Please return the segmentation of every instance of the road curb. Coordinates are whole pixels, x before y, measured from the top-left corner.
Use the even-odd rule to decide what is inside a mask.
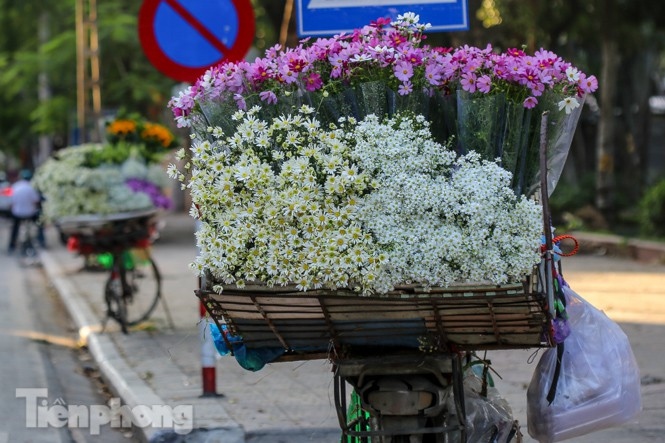
[[[132,408],[138,405],[145,405],[164,404],[163,400],[132,370],[126,364],[109,337],[95,331],[100,322],[67,278],[64,271],[47,251],[41,251],[40,256],[44,270],[57,291],[78,330],[79,344],[87,346],[101,373],[102,377],[109,386],[114,395],[122,399],[123,403]],[[148,442],[154,434],[150,429],[138,428],[142,440]]]
[[[594,254],[623,257],[628,258],[644,263],[652,263],[665,264],[665,243],[653,241],[642,240],[610,234],[604,234],[584,232],[571,232],[571,235],[578,240],[580,247],[580,253],[585,254]]]

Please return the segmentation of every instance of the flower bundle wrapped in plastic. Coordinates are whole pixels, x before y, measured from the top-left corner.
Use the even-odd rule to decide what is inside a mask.
[[[229,135],[236,130],[237,122],[230,118],[237,109],[245,110],[261,104],[260,118],[267,120],[305,104],[316,109],[318,120],[325,126],[343,116],[354,116],[358,121],[371,114],[381,117],[390,116],[401,110],[409,110],[432,121],[431,131],[438,142],[446,144],[451,136],[457,137],[456,150],[461,153],[477,151],[487,160],[501,159],[501,165],[513,174],[513,190],[519,194],[532,195],[538,182],[537,143],[541,112],[550,111],[548,189],[552,192],[563,167],[585,95],[597,89],[597,78],[585,74],[550,51],[541,49],[531,56],[518,48],[496,53],[490,45],[483,49],[466,46],[455,48],[432,47],[424,44],[429,25],[421,24],[417,15],[408,12],[393,21],[381,19],[349,34],[303,42],[295,48],[274,47],[253,62],[226,63],[211,69],[193,85],[170,101],[178,126],[189,126],[201,134],[210,126],[220,127]]]
[[[312,107],[302,106],[299,112],[267,120],[259,118],[260,108],[234,112],[235,132],[227,135],[220,127],[211,127],[204,137],[195,137],[184,172],[171,165],[169,171],[172,177],[180,179],[190,191],[194,205],[191,214],[203,222],[197,236],[200,253],[192,267],[199,273],[210,272],[217,282],[241,286],[256,279],[270,285],[296,284],[300,290],[320,288],[352,288],[361,293],[386,293],[398,284],[413,283],[428,287],[471,281],[498,284],[521,281],[539,260],[539,247],[542,224],[540,206],[522,196],[516,196],[510,187],[511,175],[494,162],[482,160],[476,152],[460,156],[433,140],[426,118],[403,112],[385,120],[372,114],[362,121],[344,117],[327,129],[322,127]]]
[[[120,118],[113,121],[107,127],[109,139],[105,144],[87,144],[61,149],[37,169],[34,179],[36,186],[44,196],[44,215],[47,219],[56,220],[66,217],[94,214],[102,216],[116,213],[169,208],[172,203],[163,191],[170,181],[161,163],[165,154],[171,150],[176,142],[171,132],[164,126],[133,119]]]

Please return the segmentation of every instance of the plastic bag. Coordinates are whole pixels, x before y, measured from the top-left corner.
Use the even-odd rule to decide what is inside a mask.
[[[241,337],[231,334],[227,329],[226,325],[222,325],[222,331],[215,323],[210,323],[210,329],[215,347],[220,355],[224,356],[232,352],[240,366],[247,370],[253,371],[257,371],[261,369],[268,363],[272,362],[285,353],[284,349],[278,348],[254,348],[248,349],[243,343]],[[229,349],[227,343],[231,345],[233,349]]]
[[[620,327],[603,313],[584,300],[569,287],[563,286],[571,332],[564,342],[559,376],[553,401],[549,403],[547,395],[553,382],[557,358],[557,348],[548,349],[542,356],[536,368],[527,391],[527,421],[529,434],[541,443],[551,443],[587,434],[594,431],[622,424],[632,419],[641,409],[640,379],[638,367],[627,337]]]
[[[511,441],[518,430],[512,414],[512,409],[506,400],[501,397],[497,389],[491,386],[483,388],[483,380],[472,369],[465,373],[463,384],[467,431],[467,442],[504,443]],[[449,414],[445,424],[449,426],[457,424],[458,420],[455,405],[455,398],[451,391],[448,397],[446,408]],[[446,443],[460,443],[461,439],[458,433],[446,434]]]

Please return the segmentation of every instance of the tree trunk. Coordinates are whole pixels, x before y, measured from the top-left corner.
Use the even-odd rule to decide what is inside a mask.
[[[614,132],[615,118],[614,114],[618,59],[619,60],[617,44],[613,31],[614,24],[611,1],[607,1],[605,5],[602,21],[603,34],[601,44],[602,65],[599,83],[600,115],[596,146],[597,153],[596,180],[596,207],[608,218],[612,218],[614,206],[614,194],[615,182],[614,165],[615,153]]]
[[[46,69],[46,60],[41,62],[41,68],[38,77],[38,101],[42,106],[51,99],[52,95],[49,78]],[[52,136],[44,134],[39,135],[38,152],[33,157],[33,163],[35,167],[41,165],[50,155],[52,148]],[[45,44],[50,40],[49,13],[46,11],[41,11],[39,18],[39,28],[38,35],[40,46]]]

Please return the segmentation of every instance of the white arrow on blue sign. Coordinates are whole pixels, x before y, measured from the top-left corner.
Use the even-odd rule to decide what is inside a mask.
[[[300,37],[317,36],[330,36],[357,29],[379,18],[387,17],[393,19],[406,12],[412,12],[419,15],[422,23],[430,23],[432,26],[428,32],[436,32],[464,30],[468,30],[468,0],[297,0],[297,32]]]

